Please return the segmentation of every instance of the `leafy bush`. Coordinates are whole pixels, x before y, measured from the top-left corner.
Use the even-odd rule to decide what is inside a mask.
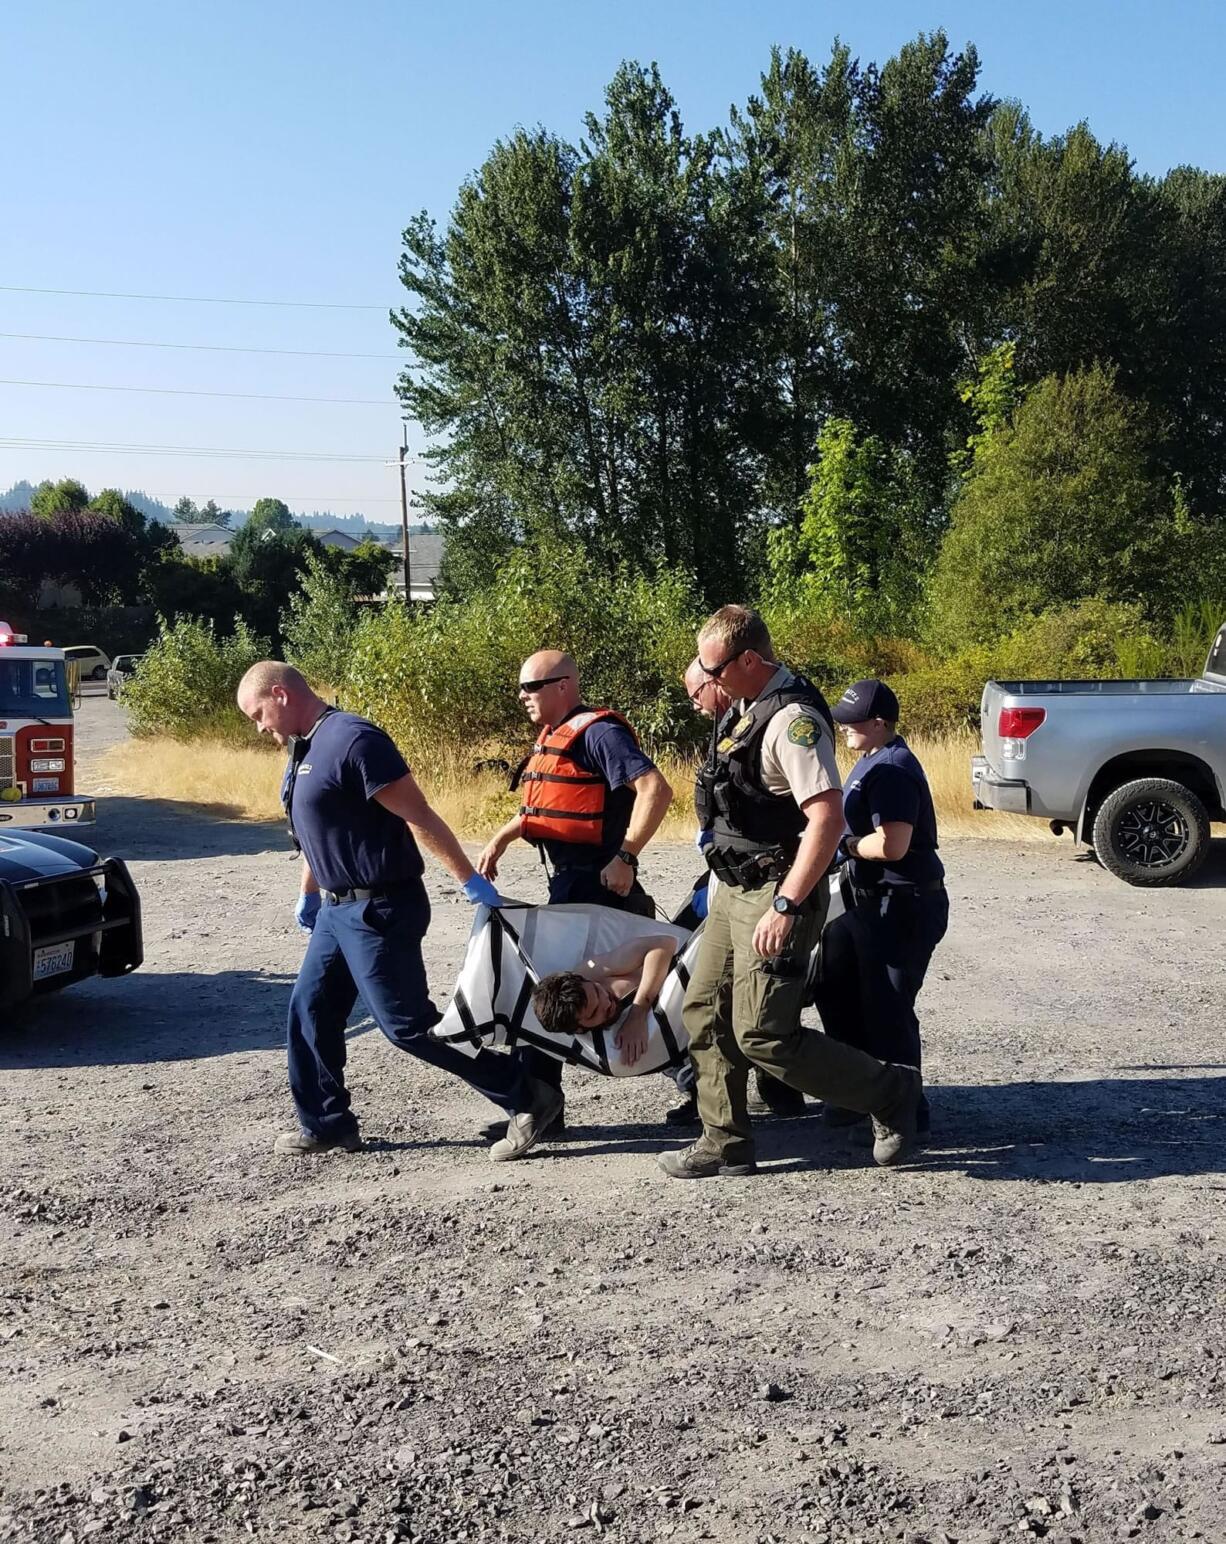
[[[292,594],[281,623],[285,644],[285,657],[297,666],[315,687],[329,687],[345,681],[358,622],[358,610],[345,576],[320,553],[310,553],[298,589]]]
[[[1019,406],[1011,424],[977,443],[971,473],[953,508],[932,584],[933,620],[940,639],[960,645],[1011,635],[1031,617],[1094,595],[1141,603],[1149,616],[1166,617],[1199,547],[1201,533],[1177,493],[1173,500],[1151,474],[1145,459],[1150,430],[1144,411],[1118,392],[1112,371],[1095,368],[1039,382]]]
[[[128,711],[132,732],[137,735],[164,735],[182,741],[206,736],[227,739],[250,739],[251,727],[234,703],[238,682],[251,665],[269,655],[268,641],[255,635],[240,620],[232,636],[219,638],[212,624],[193,619],[179,619],[171,623],[162,620],[160,634],[144,655],[134,676],[125,684],[123,702]]]
[[[516,693],[519,666],[531,653],[546,647],[568,650],[579,663],[586,700],[623,711],[646,741],[657,746],[691,738],[702,729],[682,690],[680,676],[693,654],[698,615],[694,593],[684,576],[665,575],[652,579],[623,570],[599,573],[576,546],[552,546],[516,552],[489,586],[461,603],[442,600],[429,613],[411,613],[395,604],[361,618],[342,692],[347,705],[379,722],[417,759],[448,747],[521,746],[530,733]]]

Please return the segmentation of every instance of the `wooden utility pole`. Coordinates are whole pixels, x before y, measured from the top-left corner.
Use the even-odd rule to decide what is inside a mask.
[[[407,608],[411,603],[410,543],[406,483],[407,425],[403,430],[398,459],[402,524],[403,562],[404,584],[405,591],[404,599]]]

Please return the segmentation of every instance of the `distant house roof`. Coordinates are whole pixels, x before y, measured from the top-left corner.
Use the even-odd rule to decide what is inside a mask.
[[[220,557],[228,554],[234,533],[219,525],[185,522],[169,522],[166,527],[173,532],[179,541],[183,555],[191,557]]]
[[[310,533],[325,547],[340,548],[347,551],[355,549],[360,543],[359,539],[349,534],[336,529],[330,529],[326,531],[314,531]]]
[[[443,552],[443,536],[435,534],[425,535],[410,535],[409,542],[411,600],[426,601],[435,598]],[[397,554],[397,560],[389,576],[388,589],[403,598],[404,592],[403,562],[400,557],[402,545],[399,541],[393,549]]]

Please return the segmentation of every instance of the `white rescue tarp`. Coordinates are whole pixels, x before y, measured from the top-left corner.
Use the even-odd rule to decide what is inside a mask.
[[[701,924],[693,933],[675,925],[595,905],[558,905],[538,907],[510,903],[495,911],[478,907],[454,995],[433,1035],[474,1056],[483,1048],[504,1049],[528,1044],[554,1057],[611,1076],[633,1076],[657,1072],[685,1060],[687,1042],[681,1015],[685,992],[702,934]],[[532,1010],[531,991],[542,977],[555,971],[579,969],[587,959],[618,947],[631,938],[665,934],[676,938],[678,954],[649,1019],[649,1039],[645,1054],[631,1068],[625,1065],[613,1041],[621,1020],[603,1029],[565,1036],[544,1030]],[[843,910],[837,877],[831,876],[828,923]]]
[[[681,1023],[682,1003],[701,935],[701,927],[692,933],[674,925],[596,905],[554,905],[543,907],[508,905],[495,911],[479,906],[452,1000],[431,1034],[474,1056],[481,1049],[530,1045],[554,1057],[612,1076],[632,1076],[658,1072],[685,1059],[686,1038]],[[613,1043],[621,1018],[607,1028],[566,1035],[545,1031],[531,1008],[531,989],[548,973],[579,968],[586,960],[619,947],[631,938],[663,934],[675,938],[678,954],[648,1021],[649,1037],[645,1053],[629,1068]]]

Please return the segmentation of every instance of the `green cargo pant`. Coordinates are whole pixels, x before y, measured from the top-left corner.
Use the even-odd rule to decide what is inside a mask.
[[[720,884],[713,899],[685,999],[683,1019],[696,1072],[696,1092],[706,1145],[729,1163],[753,1160],[752,1126],[746,1107],[749,1065],[757,1065],[794,1088],[846,1109],[878,1113],[888,1111],[906,1098],[907,1082],[895,1067],[801,1024],[809,957],[820,936],[829,899],[824,880],[818,883],[812,909],[797,917],[782,953],[769,961],[758,956],[751,945],[755,926],[774,901],[774,884],[744,890]]]

